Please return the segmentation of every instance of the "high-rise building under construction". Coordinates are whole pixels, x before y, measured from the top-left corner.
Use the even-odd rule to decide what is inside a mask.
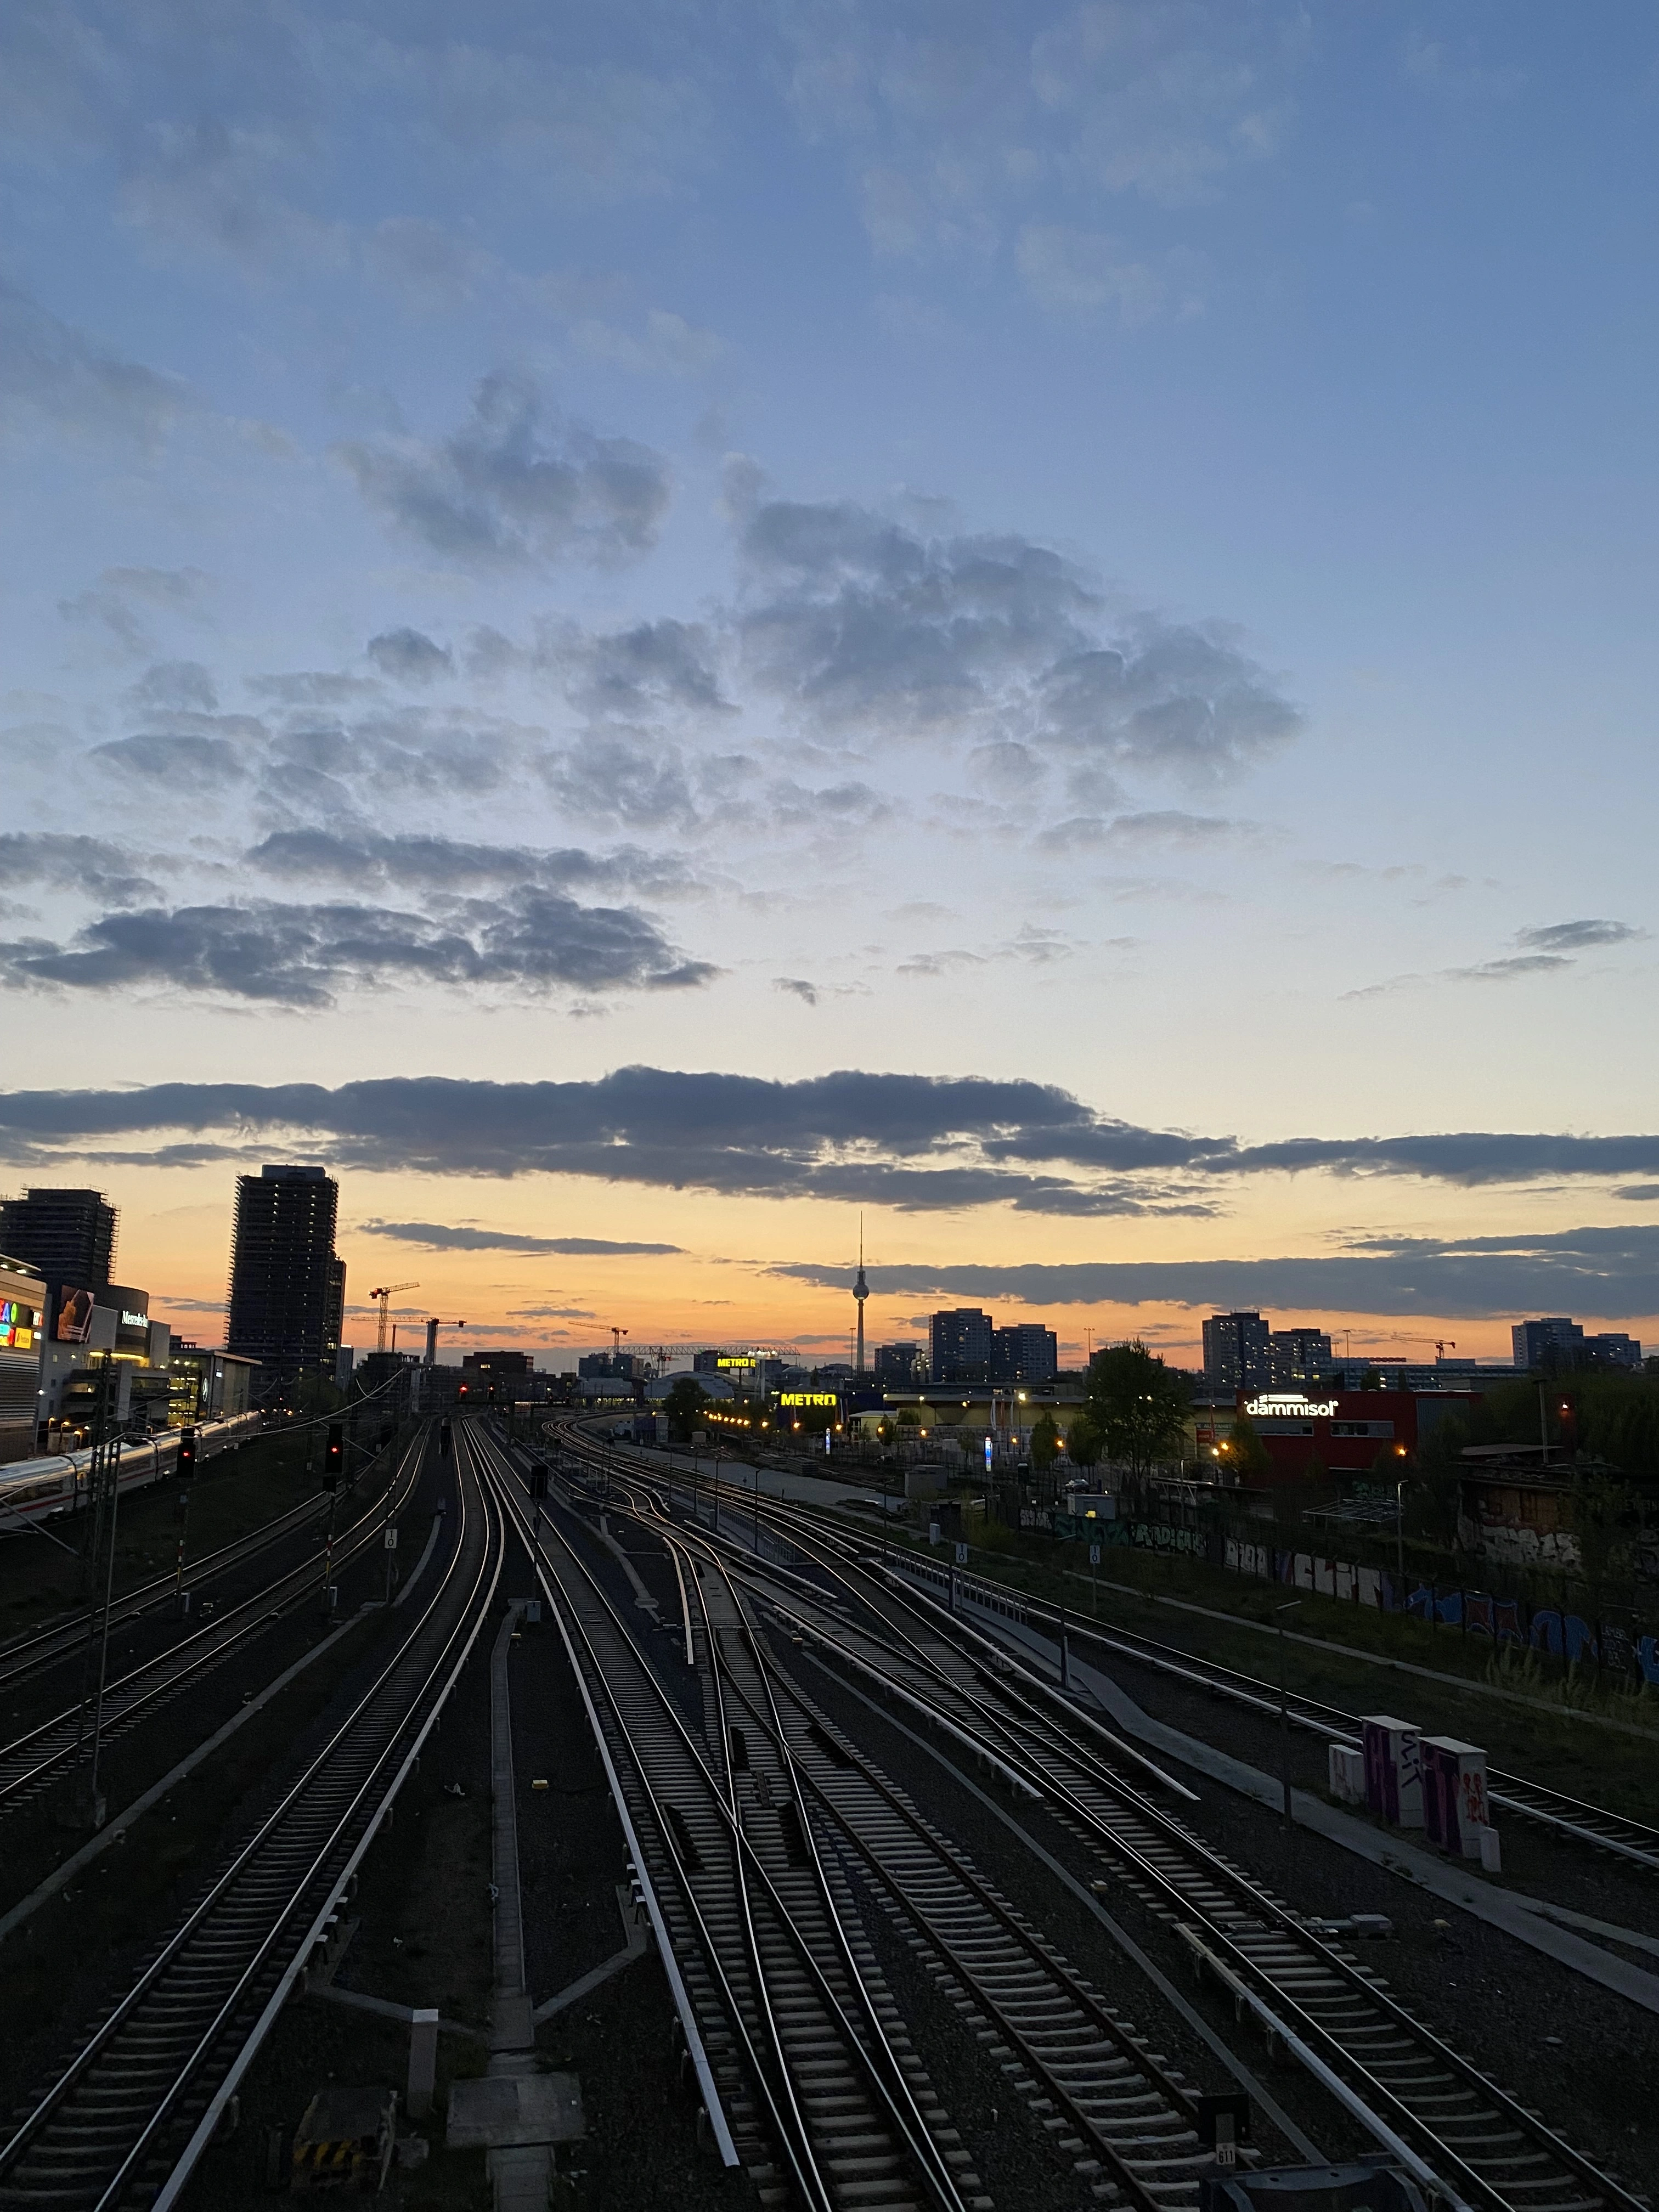
[[[238,1179],[231,1264],[227,1349],[259,1363],[258,1395],[264,1403],[290,1395],[302,1376],[335,1380],[344,1294],[344,1268],[333,1252],[339,1187],[320,1166],[274,1164]]]

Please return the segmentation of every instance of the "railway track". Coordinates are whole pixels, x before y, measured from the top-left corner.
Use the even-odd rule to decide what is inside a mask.
[[[106,1684],[103,1697],[102,1736],[106,1743],[127,1733],[240,1652],[317,1584],[322,1556],[314,1553],[160,1653]],[[30,1804],[73,1770],[88,1741],[85,1701],[77,1700],[0,1747],[0,1819]],[[426,1433],[422,1429],[407,1446],[387,1491],[333,1540],[333,1568],[337,1571],[376,1540],[386,1518],[405,1503],[418,1475]],[[83,1620],[71,1652],[88,1652],[89,1631]]]
[[[101,1618],[101,1609],[94,1607],[0,1646],[0,1692],[63,1658],[76,1656],[85,1647],[89,1624]],[[192,1591],[317,1518],[326,1506],[325,1493],[314,1493],[260,1528],[190,1563],[182,1586]],[[123,1626],[170,1601],[177,1586],[176,1571],[151,1578],[125,1594],[111,1609],[111,1627]]]
[[[659,1528],[675,1553],[700,1654],[713,1648],[716,1732],[769,1819],[775,1814],[800,1862],[816,1855],[842,1927],[859,1927],[858,1897],[886,1912],[969,2029],[1010,2077],[1012,2094],[1027,2100],[1082,2189],[1146,2212],[1170,2212],[1197,2203],[1200,2174],[1214,2169],[1214,2136],[1242,2143],[1249,2130],[1249,2098],[1236,2093],[1207,2098],[1195,2092],[1127,2021],[813,1705],[790,1675],[770,1662],[732,1576],[713,1547]]]
[[[690,1630],[704,1706],[702,1727],[693,1725],[661,1682],[599,1579],[556,1528],[544,1523],[536,1565],[620,1777],[737,2153],[764,2204],[803,2203],[819,2212],[988,2211],[989,2203],[917,2056],[848,1892],[844,1872],[821,1856],[786,1755],[760,1732],[748,1733],[735,1717],[749,1696],[764,1697],[738,1595],[728,1581],[707,1589],[694,1561],[689,1591]],[[532,1534],[515,1471],[489,1440],[483,1442],[499,1496],[527,1540]]]
[[[1565,1843],[1603,1853],[1645,1872],[1659,1873],[1659,1828],[1499,1767],[1488,1765],[1488,1797],[1496,1808],[1549,1830]],[[1079,1647],[1087,1643],[1277,1720],[1280,1695],[1278,1685],[1117,1626],[1107,1629],[1078,1613],[1067,1613],[1067,1634]],[[986,1610],[1047,1633],[1052,1632],[1057,1613],[1009,1585],[958,1571],[957,1589]],[[1360,1744],[1360,1715],[1298,1692],[1289,1692],[1285,1702],[1290,1726],[1355,1748]],[[761,1497],[760,1517],[781,1528],[805,1523],[822,1537],[844,1544],[849,1554],[863,1549],[819,1513]],[[908,1571],[943,1589],[950,1577],[928,1561],[906,1554]],[[728,1510],[753,1511],[753,1495],[729,1484],[723,1492]],[[653,1469],[645,1479],[661,1483]]]
[[[0,2146],[0,2206],[63,2208],[63,2212],[112,2212],[119,2205],[172,2205],[375,1832],[489,1612],[503,1557],[503,1527],[499,1510],[470,1472],[461,1473],[455,1548],[428,1604],[400,1632],[396,1650],[323,1745],[281,1791],[124,1994],[100,2014],[52,2076],[12,2115]]]
[[[1060,1693],[972,1627],[846,1542],[782,1517],[798,1565],[749,1556],[732,1571],[743,1585],[764,1594],[786,1631],[807,1638],[834,1660],[942,1725],[951,1755],[975,1747],[1045,1804],[1111,1884],[1122,1883],[1178,1929],[1191,1956],[1226,1986],[1238,2006],[1263,2018],[1372,2135],[1449,2203],[1502,2212],[1630,2212],[1644,2200],[1577,2152],[1539,2116],[1489,2081],[1474,2063],[1407,2010],[1352,1950],[1317,1935],[1293,1909],[1150,1797],[1138,1778],[1146,1762],[1096,1747],[1107,1732],[1058,1706]],[[655,1491],[635,1508],[648,1524],[661,1510]]]
[[[95,1605],[0,1644],[0,1692],[66,1655],[72,1656],[84,1644],[88,1621],[101,1617],[101,1609]],[[325,1512],[327,1494],[319,1490],[247,1534],[186,1562],[182,1587],[193,1591]],[[179,1584],[176,1570],[148,1579],[124,1593],[111,1611],[112,1625],[124,1625],[169,1601]],[[52,1520],[74,1531],[89,1509],[82,1496],[72,1511],[55,1513]],[[243,1442],[258,1443],[259,1435],[229,1443],[224,1449],[240,1450]],[[141,1486],[121,1485],[120,1494],[125,1500],[131,1487],[151,1488],[148,1480]],[[359,1402],[372,1406],[379,1392]]]

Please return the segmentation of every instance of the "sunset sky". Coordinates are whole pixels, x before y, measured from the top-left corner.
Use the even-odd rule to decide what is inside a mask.
[[[374,1284],[416,1279],[400,1307],[568,1361],[625,1326],[634,1345],[756,1340],[844,1349],[862,1212],[874,1340],[918,1334],[939,1302],[1049,1320],[1066,1352],[1132,1330],[1187,1361],[1217,1304],[1352,1330],[1356,1348],[1506,1357],[1513,1318],[1566,1311],[1659,1342],[1654,915],[1659,18],[1649,6],[1143,4],[401,4],[14,0],[0,32],[0,1188],[94,1181],[123,1210],[118,1273],[185,1329],[217,1339],[235,1173],[270,1159],[320,1161],[338,1175],[356,1344]]]

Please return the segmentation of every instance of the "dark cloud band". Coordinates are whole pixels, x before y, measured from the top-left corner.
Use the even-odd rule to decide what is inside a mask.
[[[1184,1308],[1369,1314],[1388,1317],[1486,1318],[1496,1312],[1553,1311],[1613,1317],[1659,1313],[1659,1227],[1623,1226],[1504,1238],[1370,1240],[1329,1256],[1267,1258],[1263,1260],[901,1266],[881,1268],[879,1280],[884,1296],[1015,1301],[1036,1307],[1167,1304]],[[816,1263],[787,1263],[770,1270],[775,1275],[828,1288],[845,1289],[847,1268]]]
[[[682,1248],[671,1243],[620,1241],[581,1237],[549,1238],[464,1226],[372,1219],[362,1224],[363,1232],[435,1251],[501,1252],[532,1256],[667,1256],[679,1254]]]
[[[937,1212],[1005,1203],[1021,1211],[1078,1217],[1214,1212],[1225,1178],[1305,1170],[1415,1176],[1465,1185],[1659,1175],[1659,1135],[1592,1137],[1471,1132],[1388,1139],[1301,1139],[1245,1148],[1230,1137],[1151,1129],[1101,1116],[1056,1085],[846,1071],[793,1082],[633,1066],[593,1080],[513,1084],[415,1076],[325,1086],[171,1084],[122,1091],[33,1091],[0,1096],[0,1154],[18,1162],[134,1156],[138,1139],[156,1140],[155,1158],[195,1164],[216,1139],[230,1152],[258,1133],[323,1146],[340,1165],[449,1174],[558,1173],[664,1188],[694,1188],[733,1194],[812,1196]]]

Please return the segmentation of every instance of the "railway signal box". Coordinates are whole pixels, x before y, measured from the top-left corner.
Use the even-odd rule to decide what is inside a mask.
[[[529,1472],[529,1495],[532,1500],[540,1501],[547,1498],[549,1486],[549,1469],[546,1462],[538,1461],[532,1464]]]
[[[193,1470],[196,1451],[197,1432],[193,1426],[185,1426],[179,1431],[176,1470],[177,1476],[181,1479],[186,1479]]]

